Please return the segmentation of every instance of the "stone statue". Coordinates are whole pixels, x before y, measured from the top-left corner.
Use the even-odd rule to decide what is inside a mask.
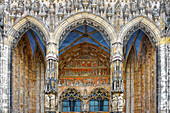
[[[17,9],[19,13],[23,13],[24,10],[24,6],[23,1],[19,1],[18,4],[18,8]]]
[[[166,4],[165,7],[166,14],[170,19],[170,3],[168,4]]]
[[[106,13],[107,11],[107,15],[111,15],[112,13],[112,8],[110,3],[109,2],[107,9]]]
[[[88,105],[84,100],[83,102],[83,110],[81,111],[88,112],[89,110],[89,106]]]
[[[104,12],[104,1],[102,0],[97,4],[99,4],[98,8],[99,6],[99,12],[102,13]]]
[[[146,10],[147,10],[151,8],[152,6],[150,2],[151,1],[147,1],[145,2],[146,4],[146,8],[145,6]]]
[[[35,1],[34,4],[34,8],[33,8],[35,12],[39,12],[39,9],[40,5],[39,1]]]
[[[58,13],[60,13],[64,14],[64,9],[62,3],[59,3],[59,8]]]
[[[26,10],[30,11],[31,10],[31,6],[32,2],[31,0],[27,0],[25,5],[26,9]]]
[[[74,3],[74,8],[78,10],[79,8],[79,0],[75,0]]]
[[[0,15],[2,15],[4,11],[5,6],[3,5],[5,4],[0,4]]]
[[[159,9],[158,11],[156,4],[153,9],[152,14],[153,20],[157,19],[158,17],[159,19]]]
[[[92,0],[92,5],[91,3],[92,7],[92,8],[96,8],[97,4],[96,5],[96,0]]]
[[[143,0],[138,0],[138,5],[140,9],[143,9],[145,6],[145,2],[144,4]]]
[[[136,13],[138,6],[137,8],[137,4],[134,0],[130,5],[131,7],[130,8],[133,15],[134,11]]]
[[[119,1],[117,1],[115,5],[115,14],[120,14],[121,9],[121,5]]]
[[[18,4],[18,8],[23,8],[24,6],[23,1],[19,1]]]
[[[125,20],[126,17],[129,18],[129,14],[130,12],[129,8],[127,4],[124,5],[123,13],[123,17]]]
[[[72,7],[72,3],[71,0],[67,0],[66,3],[66,7]]]
[[[46,14],[48,10],[47,6],[44,4],[43,4],[41,8],[41,13]]]
[[[56,13],[55,12],[55,7],[54,0],[52,0],[50,1],[49,12],[52,14]]]
[[[118,111],[123,111],[123,108],[125,104],[125,100],[123,98],[123,92],[122,95],[121,93],[119,97],[118,95]]]
[[[112,112],[117,111],[118,103],[118,99],[117,95],[113,95],[112,102],[111,103],[112,109],[111,110]]]
[[[70,12],[71,12],[72,4],[71,0],[66,0],[66,9],[67,13]]]
[[[88,90],[84,89],[84,97],[87,98],[87,91]]]
[[[31,6],[32,1],[31,0],[27,0],[26,3],[26,4]]]
[[[81,0],[81,1],[83,8],[86,8],[87,9],[90,3],[90,0]]]

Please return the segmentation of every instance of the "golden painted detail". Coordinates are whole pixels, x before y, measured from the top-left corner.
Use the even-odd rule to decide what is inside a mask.
[[[99,76],[103,77],[108,76],[110,75],[109,64],[110,66],[109,60],[110,62],[110,57],[109,53],[108,53],[99,47],[89,43],[85,42],[78,44],[69,49],[60,55],[59,66],[59,76],[75,76],[79,77],[80,76],[84,77],[85,76],[92,77]]]
[[[110,93],[106,90],[102,88],[96,88],[96,89],[92,91],[88,97],[89,102],[91,99],[96,99],[97,101],[99,96],[100,97],[103,99],[107,99],[110,100]]]
[[[128,112],[133,113],[131,112],[138,113],[142,112],[143,113],[149,111],[153,113],[155,113],[156,106],[156,51],[147,37],[147,35],[144,35],[140,44],[140,46],[138,55],[137,57],[135,53],[135,49],[132,44],[132,46],[125,66],[125,72],[123,75],[125,90],[126,94],[124,97],[126,101],[126,107],[124,108],[124,112]]]
[[[40,92],[44,89],[40,81],[43,78],[44,74],[44,67],[43,56],[40,51],[40,48],[38,51],[36,47],[34,57],[32,56],[32,52],[28,37],[25,33],[24,35],[20,41],[19,41],[17,46],[14,48],[13,53],[13,58],[12,62],[13,66],[12,80],[12,84],[13,90],[12,88],[13,96],[13,103],[12,112],[27,112],[34,113],[38,111],[41,112],[41,108],[42,110],[44,107],[43,101],[40,100],[43,99],[43,98]]]
[[[170,37],[163,37],[165,38],[161,38],[160,43],[160,45],[166,44],[170,43]]]
[[[82,100],[82,96],[80,92],[73,88],[69,88],[63,92],[60,97],[60,99],[61,101],[65,99],[68,99],[69,100],[72,96],[74,100],[78,99]]]
[[[75,77],[65,78],[60,77],[59,80],[59,85],[66,86],[89,86],[94,85],[95,86],[106,85],[110,85],[110,77],[109,76],[107,77],[82,77],[84,78],[80,77],[79,78]]]

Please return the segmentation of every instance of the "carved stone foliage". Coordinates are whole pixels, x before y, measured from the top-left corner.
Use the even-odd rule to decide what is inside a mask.
[[[82,98],[83,98],[81,93],[77,90],[73,88],[69,88],[67,89],[63,92],[62,93],[59,99],[61,101],[65,99],[69,99],[68,100],[71,98],[74,98],[75,101],[77,99],[82,100]]]
[[[125,100],[123,98],[123,94],[118,95],[120,96],[117,95],[113,95],[111,102],[111,111],[114,112],[119,112],[117,111],[122,112],[123,110],[123,108],[125,104]]]
[[[103,88],[96,88],[96,89],[92,91],[88,97],[88,100],[94,99],[98,100],[98,97],[101,97],[101,99],[108,99],[109,101],[110,97],[110,93],[106,90]]]
[[[15,29],[12,29],[12,32],[10,32],[10,35],[14,37],[12,44],[13,43],[12,45],[15,47],[19,40],[21,39],[25,32],[26,32],[30,29],[34,30],[39,36],[41,41],[42,41],[43,45],[46,45],[46,40],[44,35],[41,31],[40,28],[33,24],[33,23],[28,22],[22,26],[21,27],[17,32]]]
[[[63,78],[61,76],[58,84],[60,86],[109,86],[110,84],[110,78],[108,77],[95,77],[95,80],[94,77],[87,77],[75,79],[76,78],[70,78],[72,77],[68,78]]]

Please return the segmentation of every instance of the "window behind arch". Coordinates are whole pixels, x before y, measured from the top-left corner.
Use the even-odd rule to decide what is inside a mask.
[[[98,111],[109,111],[109,97],[108,92],[107,92],[103,89],[99,89],[101,88],[97,89],[93,92],[91,93],[90,98],[91,96],[90,101],[90,110],[91,112]]]
[[[67,100],[69,99],[64,99],[63,102],[63,112],[68,112],[72,111],[73,112],[80,112],[81,110],[81,101],[79,99],[73,100],[75,99],[71,99]]]
[[[108,111],[108,100],[106,99],[102,100],[98,99],[100,100],[92,99],[90,101],[90,111]]]
[[[81,100],[82,96],[81,96],[80,92],[77,91],[77,90],[71,88],[69,89],[68,89],[64,92],[63,92],[61,97],[60,97],[62,101],[62,111],[65,112],[81,112]]]

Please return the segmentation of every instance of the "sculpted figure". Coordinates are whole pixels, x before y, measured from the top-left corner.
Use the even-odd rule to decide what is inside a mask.
[[[92,4],[96,4],[96,0],[92,0]]]
[[[79,8],[79,0],[75,0],[74,3],[74,8],[80,9]]]
[[[151,1],[146,1],[146,10],[150,9],[152,6],[150,2]]]
[[[32,1],[31,3],[31,0],[27,0],[26,3],[27,5],[31,5]]]
[[[84,112],[88,112],[89,110],[88,104],[84,101],[83,102],[83,110]]]
[[[165,5],[166,15],[170,17],[170,3]]]
[[[87,91],[88,90],[84,89],[84,97],[87,98]]]
[[[101,0],[99,3],[99,10],[100,14],[102,12],[104,12],[104,4],[103,0]]]
[[[110,3],[109,2],[107,10],[107,14],[111,14],[112,12],[112,8]]]
[[[44,15],[47,11],[48,10],[45,4],[43,4],[43,6],[41,8],[41,13],[44,13]]]
[[[25,6],[28,11],[32,10],[31,9],[32,0],[31,2],[31,0],[27,0]]]
[[[71,0],[67,0],[66,3],[66,10],[67,12],[71,12],[72,3]]]
[[[126,16],[128,19],[130,11],[128,5],[126,3],[123,10],[124,14],[123,12],[123,16],[124,20]]]
[[[39,5],[40,7],[39,1],[35,1],[34,4],[34,11],[37,12],[39,11]]]
[[[144,0],[138,0],[138,4],[140,9],[143,9],[145,6],[144,2],[142,1]]]
[[[71,0],[67,0],[66,3],[66,7],[72,7],[72,3]]]
[[[113,95],[112,101],[111,104],[112,108],[112,112],[115,111],[117,111],[118,102],[118,98],[117,95]]]
[[[64,9],[62,3],[59,3],[59,8],[58,13],[60,13],[64,14]]]
[[[115,14],[118,14],[116,13],[120,14],[121,9],[121,5],[119,1],[117,1],[117,3],[115,5]]]
[[[137,11],[137,4],[134,0],[130,5],[130,8],[132,13]]]
[[[1,5],[0,3],[0,15],[2,15],[4,11],[5,6],[3,4]]]
[[[18,8],[23,8],[24,6],[23,1],[19,1],[18,6]]]
[[[152,16],[153,16],[153,20],[155,20],[156,17],[159,17],[159,9],[158,11],[156,4],[153,9]]]
[[[119,94],[121,95],[118,97],[118,111],[123,111],[123,108],[125,104],[125,100],[123,98],[123,94]]]
[[[19,1],[18,4],[18,9],[17,9],[19,13],[23,13],[24,7],[23,1]]]

